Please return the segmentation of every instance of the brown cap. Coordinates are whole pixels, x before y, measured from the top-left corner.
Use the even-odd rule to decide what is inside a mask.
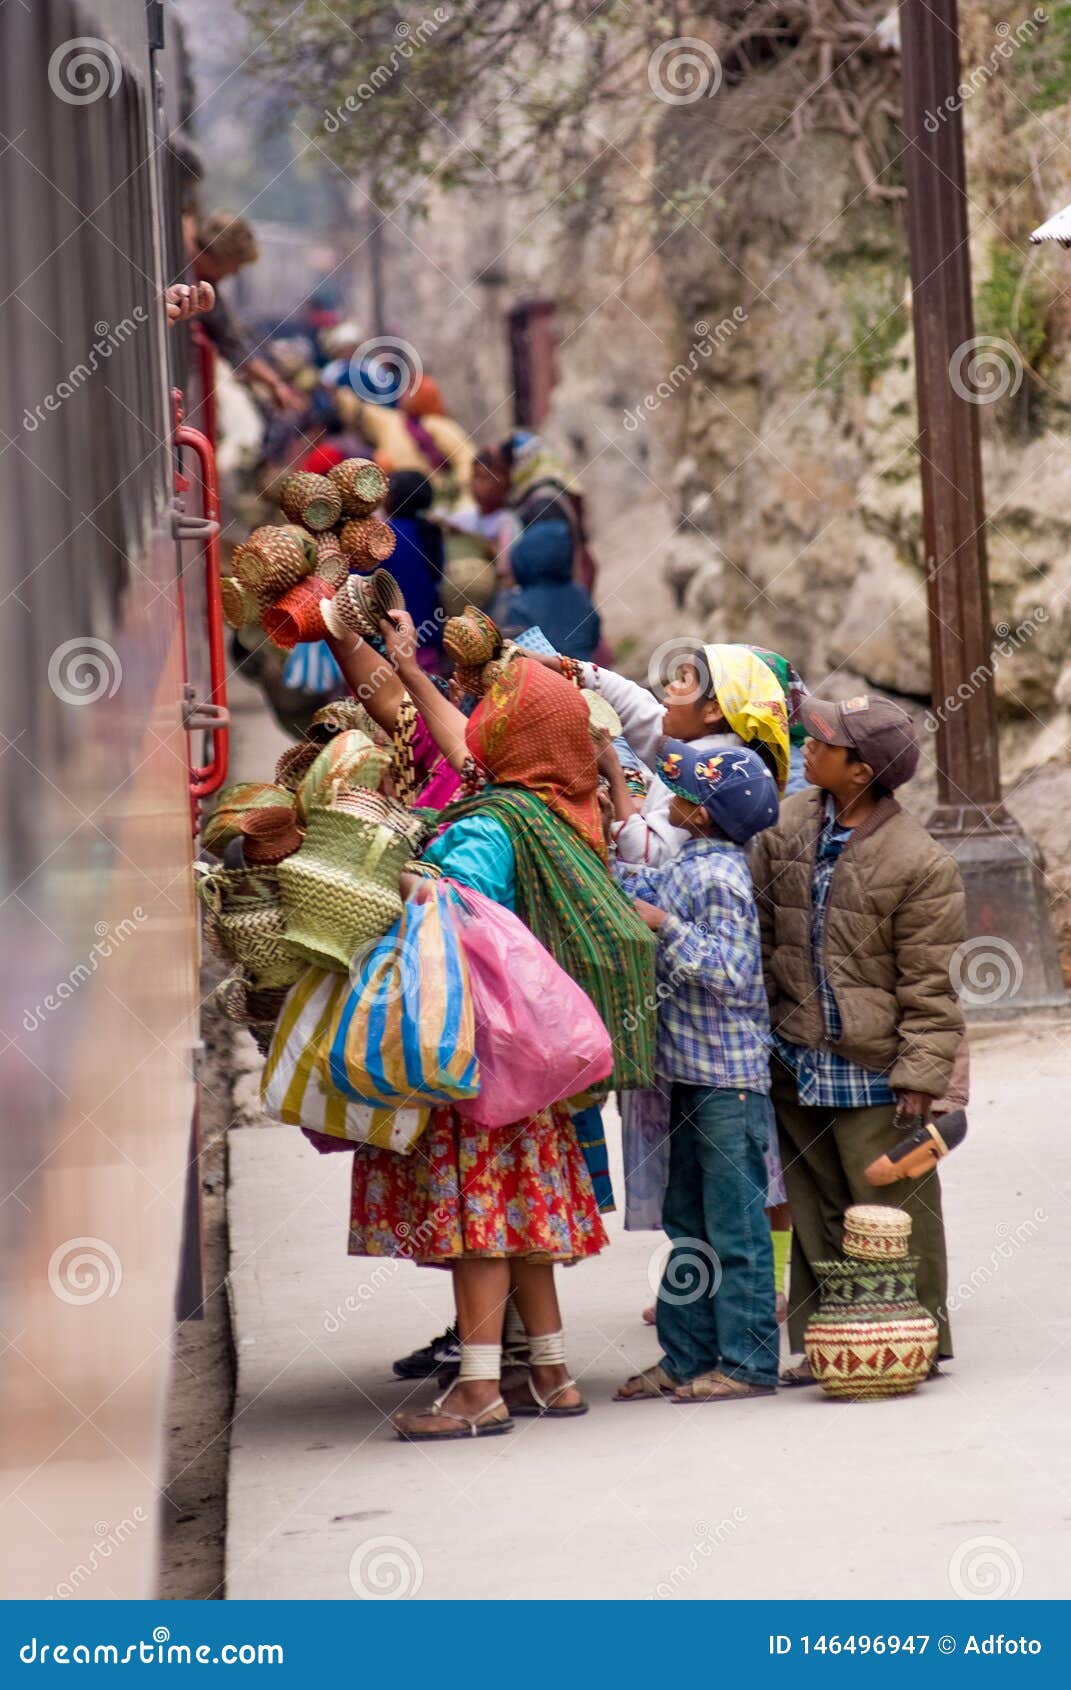
[[[914,775],[919,759],[919,747],[911,718],[901,707],[881,697],[864,695],[836,703],[808,695],[801,701],[801,717],[809,735],[828,744],[855,748],[864,762],[872,768],[874,780],[892,790],[906,783]]]

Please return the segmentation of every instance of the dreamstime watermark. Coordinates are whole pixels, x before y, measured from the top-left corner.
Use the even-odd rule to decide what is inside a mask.
[[[655,1014],[661,1006],[676,996],[681,984],[695,978],[694,966],[684,961],[676,963],[657,980],[654,991],[645,994],[638,1007],[627,1009],[622,1020],[622,1029],[628,1033],[635,1033],[647,1017]],[[691,924],[692,930],[699,939],[715,937],[730,944],[739,940],[740,927],[727,916],[723,916],[713,925],[700,921]]]
[[[966,402],[976,405],[990,404],[1017,393],[1022,383],[1024,367],[1022,358],[1017,348],[1010,342],[994,336],[982,335],[964,342],[955,348],[949,362],[949,379],[954,392]]]
[[[701,699],[712,696],[712,675],[704,649],[698,640],[684,636],[674,636],[657,646],[649,658],[647,678],[648,686],[654,691],[672,689],[675,701],[687,704],[695,704]]]
[[[77,636],[64,642],[52,652],[48,666],[48,683],[55,696],[66,704],[81,706],[95,703],[104,697],[113,698],[121,683],[123,671],[119,655],[108,642],[93,636]]]
[[[348,122],[350,117],[375,97],[413,57],[415,51],[424,46],[450,17],[450,8],[439,4],[430,16],[414,26],[404,19],[395,26],[396,41],[385,59],[370,72],[369,76],[332,111],[326,110],[323,115],[323,127],[328,134],[334,135]]]
[[[147,917],[141,906],[135,906],[131,915],[114,925],[104,921],[96,922],[94,930],[97,936],[85,959],[78,962],[53,990],[32,1008],[24,1011],[22,1025],[27,1033],[35,1032],[51,1014],[55,1013],[88,980],[96,973],[101,963],[107,960]]]
[[[119,1255],[110,1243],[97,1237],[75,1237],[65,1241],[54,1250],[48,1263],[48,1282],[53,1294],[61,1301],[74,1306],[85,1306],[116,1295],[121,1287],[123,1276]]]
[[[713,327],[704,319],[698,320],[694,326],[696,337],[685,360],[677,364],[641,401],[623,413],[623,427],[633,433],[665,402],[676,394],[697,372],[701,363],[727,342],[748,319],[748,312],[741,306],[736,306],[730,315],[722,319]]]
[[[408,1540],[392,1536],[382,1536],[364,1541],[351,1554],[348,1571],[349,1584],[359,1599],[394,1600],[411,1598],[417,1595],[423,1582],[424,1570],[421,1556]]]
[[[1023,983],[1024,967],[1021,955],[1011,942],[999,936],[982,934],[967,940],[956,949],[950,961],[949,976],[953,988],[962,1002],[969,1007],[991,1007],[1005,999],[1015,997]]]
[[[1031,1216],[1013,1226],[1003,1220],[996,1228],[997,1241],[991,1250],[987,1261],[976,1264],[967,1279],[962,1281],[949,1292],[946,1305],[949,1313],[955,1313],[962,1309],[997,1277],[1003,1265],[1012,1259],[1018,1251],[1034,1240],[1049,1218],[1043,1209],[1037,1207]]]
[[[23,414],[22,423],[25,433],[33,433],[46,419],[46,414],[56,414],[66,400],[72,397],[137,330],[149,320],[147,311],[139,304],[115,326],[102,319],[94,324],[95,339],[86,357],[70,371],[32,410],[28,406]]]
[[[1004,621],[994,627],[995,642],[986,662],[975,667],[971,674],[958,684],[956,691],[928,711],[924,719],[924,727],[930,732],[935,732],[940,724],[950,715],[957,713],[974,694],[993,677],[1001,660],[1013,655],[1034,636],[1040,626],[1049,620],[1049,612],[1044,606],[1038,606],[1013,629]]]
[[[1049,21],[1049,15],[1043,7],[1037,6],[1029,16],[1014,28],[1006,21],[998,22],[994,29],[998,39],[985,62],[972,68],[967,78],[935,109],[926,112],[922,123],[928,133],[935,134],[950,115],[959,112],[964,104],[998,72],[1002,61],[1010,59],[1018,48],[1034,38],[1043,24]]]
[[[673,38],[659,45],[652,53],[648,62],[648,80],[651,91],[661,102],[672,105],[686,105],[716,94],[722,83],[723,69],[719,55],[710,43],[699,38],[685,36]]]
[[[53,94],[66,104],[80,106],[91,104],[105,96],[112,99],[118,91],[122,78],[122,66],[118,53],[108,42],[96,37],[75,37],[62,42],[51,55],[48,67],[48,81]]]
[[[660,1302],[675,1307],[687,1306],[704,1298],[713,1298],[721,1285],[722,1273],[720,1257],[707,1240],[693,1238],[663,1239],[649,1258],[647,1272],[649,1287]]]
[[[948,1571],[949,1582],[954,1594],[963,1599],[1007,1599],[1016,1595],[1023,1580],[1023,1563],[1013,1544],[1000,1537],[983,1536],[966,1540],[957,1546],[949,1560]]]
[[[356,396],[371,403],[394,404],[416,389],[423,377],[423,364],[417,349],[409,342],[400,337],[384,335],[366,340],[353,351],[349,363],[349,379]]]
[[[661,1600],[674,1598],[699,1569],[701,1561],[707,1560],[714,1551],[728,1540],[748,1518],[747,1513],[739,1506],[735,1506],[730,1515],[722,1519],[712,1528],[701,1522],[695,1525],[696,1541],[686,1562],[677,1564],[666,1577],[655,1586],[652,1599]]]
[[[377,1296],[379,1291],[394,1278],[402,1262],[414,1260],[423,1247],[434,1237],[436,1227],[443,1225],[449,1218],[449,1212],[441,1205],[414,1230],[406,1221],[397,1222],[393,1229],[398,1246],[394,1253],[377,1262],[370,1279],[362,1283],[355,1292],[351,1292],[335,1310],[326,1312],[322,1323],[324,1331],[332,1335],[340,1331],[350,1315],[357,1313]]]
[[[47,1599],[70,1600],[80,1596],[80,1587],[89,1581],[114,1552],[143,1525],[149,1522],[149,1516],[139,1505],[132,1509],[132,1518],[125,1518],[113,1527],[106,1522],[97,1522],[94,1526],[95,1540],[85,1561],[79,1562],[57,1586]]]
[[[420,625],[414,628],[415,640],[401,640],[399,647],[399,655],[406,659],[415,655],[420,646],[433,638],[447,618],[447,612],[441,607],[436,607],[432,616],[424,619]],[[359,702],[367,706],[384,685],[396,680],[396,671],[388,658],[383,657],[366,680],[360,683],[353,694]]]

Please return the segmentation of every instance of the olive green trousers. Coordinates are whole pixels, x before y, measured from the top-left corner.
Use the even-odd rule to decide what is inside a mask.
[[[777,1117],[781,1155],[793,1229],[788,1327],[792,1351],[802,1351],[805,1323],[819,1306],[818,1282],[813,1263],[842,1255],[843,1213],[852,1204],[882,1204],[904,1209],[913,1219],[909,1253],[918,1257],[918,1294],[920,1303],[932,1314],[939,1326],[939,1357],[953,1355],[947,1308],[947,1261],[939,1179],[935,1170],[918,1179],[875,1188],[865,1178],[864,1170],[876,1158],[892,1150],[900,1135],[893,1127],[894,1105],[836,1110],[800,1105],[795,1075],[776,1056],[771,1060],[772,1099]]]

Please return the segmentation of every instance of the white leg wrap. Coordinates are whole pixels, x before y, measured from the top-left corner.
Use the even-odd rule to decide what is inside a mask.
[[[473,1345],[460,1343],[460,1359],[459,1380],[498,1381],[501,1373],[502,1345]]]
[[[552,1333],[533,1335],[529,1338],[530,1362],[535,1366],[565,1365],[565,1338],[563,1330]]]

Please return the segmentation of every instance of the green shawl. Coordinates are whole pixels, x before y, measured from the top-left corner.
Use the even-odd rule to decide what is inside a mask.
[[[534,794],[518,787],[491,787],[481,793],[455,801],[440,814],[444,825],[476,813],[491,815],[506,828],[515,853],[517,914],[562,967],[590,997],[612,1038],[615,1069],[605,1085],[623,1090],[649,1087],[653,1082],[655,1010],[655,940],[593,850]]]

